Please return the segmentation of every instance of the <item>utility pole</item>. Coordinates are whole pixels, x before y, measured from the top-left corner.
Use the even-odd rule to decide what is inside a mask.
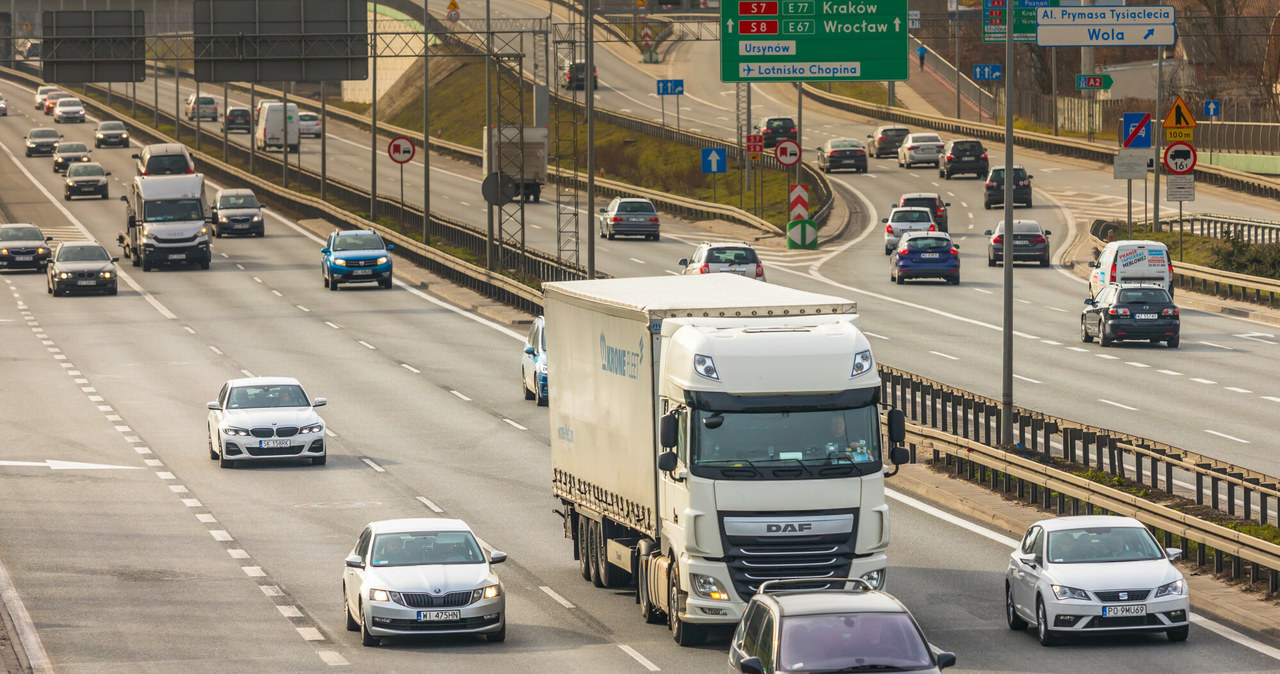
[[[1005,131],[1003,200],[1004,212],[1003,231],[1004,235],[1001,258],[1003,269],[1002,384],[1001,419],[999,443],[1003,445],[1012,443],[1013,401],[1013,205],[1013,188],[1015,178],[1013,148],[1014,89],[1013,26],[1007,20],[1005,28],[1005,60],[1004,73],[1005,95]]]
[[[584,75],[585,109],[587,128],[587,203],[586,214],[588,219],[587,236],[587,279],[596,278],[596,254],[595,231],[596,225],[595,192],[594,113],[595,79],[593,19],[595,9],[593,0],[584,0],[585,55],[585,71]]]
[[[1156,107],[1153,117],[1153,128],[1154,136],[1152,145],[1154,149],[1153,160],[1153,193],[1152,198],[1153,208],[1151,216],[1152,231],[1160,231],[1160,181],[1162,160],[1163,118],[1159,115],[1162,108],[1163,84],[1163,67],[1165,48],[1159,45],[1158,50],[1158,69]]]

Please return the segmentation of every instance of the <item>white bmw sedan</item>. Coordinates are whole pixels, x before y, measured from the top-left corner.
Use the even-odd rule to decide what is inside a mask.
[[[1006,617],[1010,629],[1021,630],[1034,623],[1040,643],[1049,647],[1067,635],[1125,632],[1164,632],[1171,641],[1186,641],[1189,629],[1189,591],[1184,577],[1171,562],[1182,553],[1177,548],[1162,549],[1152,534],[1137,519],[1111,516],[1075,516],[1038,521],[1028,529],[1019,548],[1012,552],[1005,583]]]
[[[326,404],[326,399],[320,398],[310,401],[297,379],[283,377],[254,377],[229,380],[221,389],[217,400],[208,402],[208,436],[210,459],[219,460],[221,468],[233,468],[238,461],[273,459],[296,457],[310,460],[312,464],[322,465],[326,463],[325,424],[315,409]]]
[[[440,634],[483,634],[490,643],[506,640],[505,596],[501,582],[490,567],[506,560],[504,552],[492,551],[487,558],[469,527],[458,519],[417,518],[379,521],[369,524],[346,559],[342,585],[347,630],[360,632],[364,646],[378,646],[382,637]]]

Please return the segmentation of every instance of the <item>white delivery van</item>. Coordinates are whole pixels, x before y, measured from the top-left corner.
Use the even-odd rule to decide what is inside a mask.
[[[1109,283],[1139,283],[1160,285],[1173,295],[1173,269],[1170,255],[1165,244],[1148,240],[1126,240],[1109,242],[1101,251],[1097,261],[1089,264],[1093,269],[1090,275],[1090,290],[1093,297]]]
[[[261,105],[254,132],[254,142],[258,149],[281,148],[287,143],[290,152],[298,152],[300,140],[298,110],[296,104],[291,103],[287,104],[287,116],[284,103],[273,102]]]

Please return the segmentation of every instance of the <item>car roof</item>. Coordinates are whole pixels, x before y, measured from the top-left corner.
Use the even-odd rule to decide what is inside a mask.
[[[1067,516],[1042,520],[1035,523],[1048,531],[1057,531],[1076,528],[1105,526],[1114,527],[1124,527],[1145,528],[1143,524],[1135,518],[1129,517],[1098,515],[1091,516]]]
[[[910,613],[894,596],[882,592],[874,591],[837,589],[813,591],[767,593],[764,598],[773,600],[781,617],[843,613]]]
[[[703,241],[701,245],[713,247],[723,248],[727,247],[731,248],[735,247],[738,248],[754,248],[748,243],[744,242],[722,241]]]
[[[894,207],[890,214],[902,211],[919,211],[923,212],[928,213],[932,216],[932,209],[916,206],[910,206],[906,207]]]
[[[360,230],[339,230],[335,232],[335,235],[340,237],[345,236],[368,235],[378,235],[377,231],[371,230],[364,229]]]
[[[902,233],[902,241],[908,238],[925,237],[941,237],[950,240],[950,237],[949,233],[941,231],[917,231],[913,230]]]
[[[999,170],[1003,171],[1005,168],[1004,164],[999,166],[993,166],[992,171]],[[1015,170],[1021,169],[1025,170],[1024,165],[1015,164],[1014,167]]]
[[[64,241],[59,244],[59,248],[68,247],[91,247],[104,248],[100,243],[93,241]]]
[[[917,192],[915,193],[905,193],[901,195],[901,199],[914,198],[931,198],[940,199],[940,195],[937,193]]]
[[[242,196],[246,195],[253,196],[253,191],[248,188],[226,188],[218,191],[218,196]]]
[[[470,527],[460,519],[434,518],[404,518],[400,519],[383,520],[372,522],[368,525],[374,534],[399,533],[405,533],[425,531],[471,531]]]
[[[649,199],[641,197],[618,197],[618,202],[642,202],[652,204],[652,203]]]
[[[283,385],[293,384],[294,385],[301,385],[297,379],[290,377],[268,376],[262,377],[252,377],[240,378],[228,380],[227,385],[232,387],[249,386],[260,386]]]
[[[143,150],[152,155],[179,154],[187,154],[185,146],[178,143],[160,143],[147,145]]]
[[[948,143],[967,142],[976,142],[981,143],[981,140],[974,138],[953,138],[947,141]]]

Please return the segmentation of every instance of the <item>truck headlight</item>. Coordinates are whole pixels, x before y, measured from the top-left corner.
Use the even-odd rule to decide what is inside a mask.
[[[703,598],[722,601],[726,601],[730,598],[728,594],[716,578],[707,575],[692,573],[690,575],[690,585],[696,595]]]
[[[716,381],[721,381],[714,360],[711,356],[700,354],[695,354],[694,361],[694,369],[697,374],[706,378]]]
[[[1184,591],[1184,582],[1182,578],[1161,586],[1155,592],[1155,598],[1159,598],[1164,596],[1177,595],[1182,595]]]
[[[860,577],[870,584],[872,588],[878,591],[884,588],[887,578],[887,569],[878,569],[864,574]]]
[[[863,350],[856,353],[854,357],[853,366],[851,374],[851,378],[859,376],[873,370],[873,358],[870,350]]]

